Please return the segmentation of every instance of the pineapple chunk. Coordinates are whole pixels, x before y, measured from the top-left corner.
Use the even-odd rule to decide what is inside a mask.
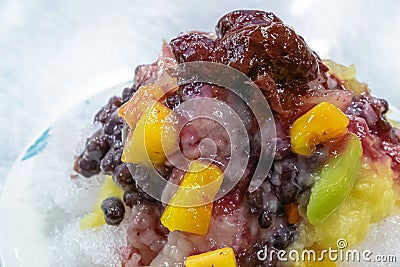
[[[186,267],[236,267],[236,261],[235,256],[233,251],[231,247],[226,247],[213,251],[207,252],[202,254],[191,256],[186,259]]]
[[[87,215],[80,219],[80,230],[83,230],[98,227],[105,224],[105,220],[103,211],[101,209],[101,205],[104,200],[109,197],[113,196],[122,199],[124,191],[115,184],[111,176],[106,176],[106,177],[101,186],[98,195],[98,199],[93,208],[93,212]]]
[[[208,230],[212,214],[213,205],[212,202],[219,189],[223,180],[223,173],[217,166],[210,164],[212,165],[207,166],[197,160],[191,163],[188,171],[184,177],[180,186],[163,213],[161,219],[162,224],[171,231],[178,230],[200,235],[206,235]],[[207,192],[196,191],[199,187],[208,185]],[[196,202],[199,203],[203,203],[206,205],[194,206],[185,205]]]
[[[342,136],[347,133],[347,127],[349,123],[348,117],[338,108],[334,105],[328,102],[321,102],[299,118],[293,123],[291,130],[291,143],[293,152],[301,155],[308,156],[312,154],[318,144],[324,143]]]
[[[352,64],[347,67],[343,65],[337,63],[331,60],[323,60],[323,62],[329,69],[329,73],[333,74],[341,80],[346,89],[353,91],[353,92],[356,96],[360,96],[362,94],[366,92],[369,92],[368,85],[357,80],[356,77],[356,69],[354,64]]]
[[[335,75],[341,80],[352,80],[356,78],[356,69],[354,64],[352,64],[347,67],[343,65],[333,62],[335,61],[329,60],[323,60],[323,62],[329,69],[329,73],[331,73]]]
[[[363,240],[367,234],[369,225],[378,221],[393,213],[398,196],[394,186],[394,173],[391,167],[391,160],[386,158],[379,160],[372,161],[372,160],[364,156],[354,186],[348,198],[331,214],[321,224],[317,225],[306,224],[303,231],[304,236],[299,238],[304,244],[311,245],[317,245],[322,249],[329,249],[329,247],[337,248],[337,240],[342,238],[346,240],[350,249]]]

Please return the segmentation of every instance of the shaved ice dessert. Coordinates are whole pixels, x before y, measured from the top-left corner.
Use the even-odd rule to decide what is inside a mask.
[[[400,130],[387,120],[388,102],[372,95],[368,85],[357,80],[354,65],[347,67],[328,60],[322,60],[293,29],[271,12],[251,10],[238,10],[225,15],[218,22],[214,33],[194,31],[180,34],[169,42],[163,43],[160,55],[153,64],[137,66],[132,86],[125,88],[120,96],[112,96],[107,104],[98,111],[94,118],[94,127],[83,148],[75,157],[73,181],[78,184],[88,183],[94,204],[72,224],[59,229],[58,237],[63,249],[72,251],[69,255],[76,258],[76,266],[185,266],[189,267],[210,266],[339,266],[343,263],[325,257],[318,262],[308,259],[283,262],[277,252],[314,250],[317,255],[330,248],[338,248],[338,239],[347,242],[341,249],[354,248],[365,239],[373,224],[397,214],[400,170]],[[206,77],[224,77],[234,81],[243,75],[253,90],[241,84],[236,92],[222,85],[223,81],[205,82],[198,74],[194,80],[182,78],[182,65],[184,74],[197,69]],[[80,248],[73,250],[67,241],[75,235]],[[268,104],[268,109],[260,111],[263,101]],[[232,118],[243,126],[232,127]],[[163,182],[153,182],[154,177],[161,177]],[[235,74],[228,76],[219,69]],[[259,174],[264,165],[266,172]],[[78,197],[70,201],[80,202]]]

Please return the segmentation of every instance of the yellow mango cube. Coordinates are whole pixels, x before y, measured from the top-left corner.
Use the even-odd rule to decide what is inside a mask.
[[[161,217],[161,223],[171,231],[179,230],[199,235],[207,235],[209,226],[211,220],[214,198],[218,191],[223,180],[223,173],[218,167],[212,164],[207,166],[203,163],[198,161],[191,162],[191,164],[179,187],[169,203]],[[198,189],[205,185],[207,190],[203,191]],[[195,205],[199,203],[203,203],[203,205]],[[194,206],[189,206],[192,202]]]
[[[130,133],[129,137],[125,143],[122,160],[125,162],[141,164],[146,166],[150,162],[154,164],[160,164],[164,163],[167,154],[171,153],[178,148],[178,141],[177,134],[173,126],[165,120],[169,114],[173,111],[162,104],[157,102],[153,105],[148,107],[141,116],[134,129]]]
[[[328,102],[321,102],[313,108],[296,120],[293,124],[290,130],[292,151],[300,155],[308,156],[313,153],[317,145],[322,144],[342,136],[347,133],[347,127],[349,124],[349,118],[338,108],[334,105]]]
[[[213,251],[211,251],[197,255],[191,256],[186,259],[186,267],[235,267],[237,266],[235,257],[234,252],[231,247],[226,247]]]
[[[105,224],[105,220],[103,211],[101,209],[101,205],[103,201],[109,197],[116,197],[122,199],[123,197],[124,191],[115,184],[111,176],[106,176],[106,177],[102,184],[98,193],[97,201],[96,202],[91,213],[87,215],[80,219],[80,229],[83,230],[98,227]]]
[[[127,123],[131,129],[135,128],[137,122],[147,107],[154,104],[163,96],[164,92],[160,86],[153,84],[148,84],[139,87],[132,98],[124,104],[118,109],[118,115],[122,117]]]

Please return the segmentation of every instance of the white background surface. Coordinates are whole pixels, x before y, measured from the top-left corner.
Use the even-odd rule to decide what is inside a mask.
[[[139,64],[151,62],[156,58],[163,38],[169,40],[181,31],[194,30],[212,31],[219,17],[231,10],[245,8],[270,10],[296,29],[322,58],[331,58],[346,64],[356,63],[359,78],[369,83],[375,94],[386,98],[395,106],[400,107],[400,97],[397,89],[400,82],[400,54],[398,46],[400,31],[400,1],[350,1],[346,0],[328,1],[303,0],[285,1],[188,1],[184,0],[124,1],[96,0],[76,1],[26,0],[0,0],[0,186],[16,157],[32,140],[56,118],[76,103],[110,86],[132,79],[134,67]]]

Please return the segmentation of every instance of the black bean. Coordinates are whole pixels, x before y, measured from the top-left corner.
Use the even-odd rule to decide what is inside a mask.
[[[271,242],[274,248],[278,249],[284,249],[286,248],[293,242],[295,230],[291,227],[286,225],[279,225],[272,237]]]
[[[140,197],[139,198],[140,200],[145,201],[149,203],[151,203],[160,202],[154,198],[147,193],[146,193],[139,185],[136,189],[139,194]]]
[[[130,207],[132,207],[140,203],[140,197],[139,193],[135,190],[130,190],[132,191],[126,191],[124,194],[123,199],[126,205]]]
[[[283,205],[281,204],[279,205],[278,206],[275,212],[275,213],[277,217],[281,217],[285,216],[285,209]]]
[[[102,211],[103,211],[106,223],[110,225],[119,225],[122,221],[124,217],[125,213],[125,207],[121,200],[115,197],[109,197],[102,202],[101,207]]]
[[[109,149],[109,148],[108,144],[105,138],[98,133],[89,138],[86,144],[86,148],[84,152],[84,155],[85,159],[98,161],[106,154]]]
[[[77,165],[76,163],[77,168],[75,170],[79,172],[84,176],[87,177],[87,178],[97,174],[101,171],[100,170],[99,162],[95,160],[87,160],[80,157],[80,158],[77,159]]]
[[[115,130],[122,127],[123,126],[123,122],[121,118],[119,118],[115,111],[107,120],[104,125],[104,132],[106,135],[110,135],[114,134]]]
[[[262,210],[263,206],[264,198],[264,192],[261,187],[255,191],[251,193],[250,194],[247,190],[246,195],[247,203],[249,206],[251,214],[252,213],[258,213]]]
[[[265,210],[260,214],[258,218],[258,222],[261,228],[268,229],[272,224],[272,216],[270,212],[271,211]]]
[[[201,91],[201,84],[197,83],[195,84],[189,84],[182,86],[183,87],[179,89],[182,91],[181,96],[182,100],[186,101],[187,100],[194,97],[195,96],[200,95]]]
[[[298,187],[291,181],[288,182],[284,183],[283,182],[281,186],[277,187],[275,187],[275,193],[279,201],[283,203],[284,204],[288,204],[294,201],[295,200],[298,193]]]
[[[124,89],[122,94],[122,98],[123,102],[125,102],[129,100],[133,95],[136,91],[136,88],[132,87],[128,87]]]
[[[165,99],[165,103],[168,108],[173,109],[179,106],[181,101],[180,98],[180,96],[176,94],[169,96]]]
[[[112,173],[117,166],[122,163],[121,159],[122,153],[122,148],[114,148],[110,149],[101,161],[101,168],[104,172],[108,173]]]
[[[290,141],[286,139],[278,138],[277,139],[276,145],[275,160],[281,160],[288,156],[288,155],[292,154]]]
[[[122,98],[121,98],[117,96],[114,96],[110,98],[109,101],[106,106],[103,107],[95,116],[95,122],[99,122],[103,124],[105,123],[112,113],[116,111],[123,103]]]
[[[135,181],[132,176],[126,163],[119,164],[121,165],[116,166],[115,170],[113,174],[114,181],[115,181],[120,185],[123,187],[126,186],[130,186],[135,185]]]

